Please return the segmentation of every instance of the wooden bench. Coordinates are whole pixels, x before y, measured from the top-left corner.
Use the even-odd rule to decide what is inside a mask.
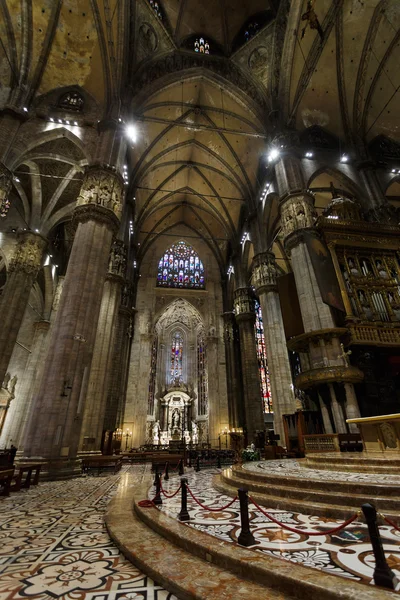
[[[87,472],[92,469],[97,469],[99,475],[102,470],[112,470],[114,474],[118,472],[122,466],[122,456],[118,455],[119,456],[106,456],[86,457],[82,459],[82,466],[83,470]]]
[[[35,464],[17,464],[14,476],[15,483],[11,484],[11,491],[18,491],[22,488],[29,489],[31,485],[38,485],[39,479],[42,463]]]
[[[10,494],[12,480],[14,476],[14,468],[10,469],[8,469],[0,470],[0,496],[9,496]]]

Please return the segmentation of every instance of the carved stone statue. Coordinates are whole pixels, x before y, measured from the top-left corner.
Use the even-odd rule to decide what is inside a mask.
[[[196,422],[194,421],[192,421],[192,443],[197,445],[199,436],[198,430],[198,426]]]
[[[18,379],[17,375],[14,375],[9,382],[8,390],[11,395],[14,396],[15,389]]]
[[[159,421],[157,419],[154,424],[152,428],[152,432],[153,444],[159,444],[160,440],[160,432],[161,430]]]
[[[11,376],[9,372],[8,371],[5,375],[4,380],[2,384],[2,388],[7,389],[8,389],[8,385],[11,378]]]
[[[180,427],[181,416],[180,413],[179,409],[175,408],[172,413],[171,423],[173,431],[175,429],[179,429]]]

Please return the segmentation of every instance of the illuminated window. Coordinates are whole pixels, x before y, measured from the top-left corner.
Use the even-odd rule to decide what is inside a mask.
[[[257,353],[258,360],[262,401],[263,401],[264,412],[269,413],[273,412],[271,389],[265,341],[264,331],[261,308],[260,304],[256,300],[255,305],[256,320],[255,323],[255,333]]]
[[[173,334],[172,339],[171,349],[170,366],[170,381],[173,383],[182,380],[182,370],[183,348],[183,339],[181,333],[178,331]]]
[[[210,53],[210,49],[209,42],[202,37],[198,38],[196,38],[194,42],[194,51],[199,53],[208,54]]]
[[[162,20],[163,18],[163,17],[160,6],[158,2],[154,0],[149,0],[149,2],[159,19]]]
[[[66,110],[78,111],[82,111],[84,106],[84,100],[81,94],[74,91],[70,91],[65,94],[59,99],[58,106]]]
[[[198,342],[197,351],[198,382],[198,412],[199,416],[207,415],[208,410],[208,386],[206,366],[206,347],[203,339],[199,338]]]
[[[151,362],[149,383],[148,400],[148,415],[154,415],[154,406],[155,392],[156,378],[157,356],[158,343],[157,339],[155,339],[152,346]]]
[[[204,289],[205,285],[204,268],[202,262],[199,257],[191,246],[187,245],[184,241],[180,241],[169,248],[159,262],[157,280],[157,286],[170,287]]]
[[[258,31],[260,27],[258,23],[255,21],[249,23],[244,32],[244,37],[246,42],[250,40]]]

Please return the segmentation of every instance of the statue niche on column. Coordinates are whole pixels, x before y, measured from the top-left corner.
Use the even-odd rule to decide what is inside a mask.
[[[180,411],[178,408],[174,408],[171,418],[171,429],[172,439],[179,439],[180,437],[181,415]]]

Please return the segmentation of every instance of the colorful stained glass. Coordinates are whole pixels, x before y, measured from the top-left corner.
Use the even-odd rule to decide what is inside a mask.
[[[148,400],[148,408],[147,415],[154,415],[154,408],[155,390],[156,378],[157,356],[158,342],[156,337],[153,343],[152,347],[151,364],[149,381]]]
[[[203,263],[192,247],[188,245],[183,241],[179,241],[166,251],[160,260],[158,265],[157,286],[188,288],[204,289],[205,285],[205,279]]]
[[[149,0],[149,2],[159,19],[162,20],[163,18],[163,17],[159,3],[155,0]]]
[[[194,46],[194,51],[198,53],[208,54],[210,53],[210,49],[209,42],[202,37],[195,39]]]
[[[207,414],[208,410],[208,385],[206,363],[206,349],[204,341],[201,337],[198,341],[197,352],[198,380],[198,414],[201,416]]]
[[[255,326],[255,331],[256,345],[259,368],[261,395],[264,408],[264,412],[272,414],[273,410],[271,388],[266,349],[263,323],[261,307],[258,301],[255,301],[255,308],[256,317]]]
[[[170,364],[170,381],[174,382],[182,379],[182,370],[183,348],[183,341],[182,336],[180,332],[175,332],[172,337],[171,351]]]

